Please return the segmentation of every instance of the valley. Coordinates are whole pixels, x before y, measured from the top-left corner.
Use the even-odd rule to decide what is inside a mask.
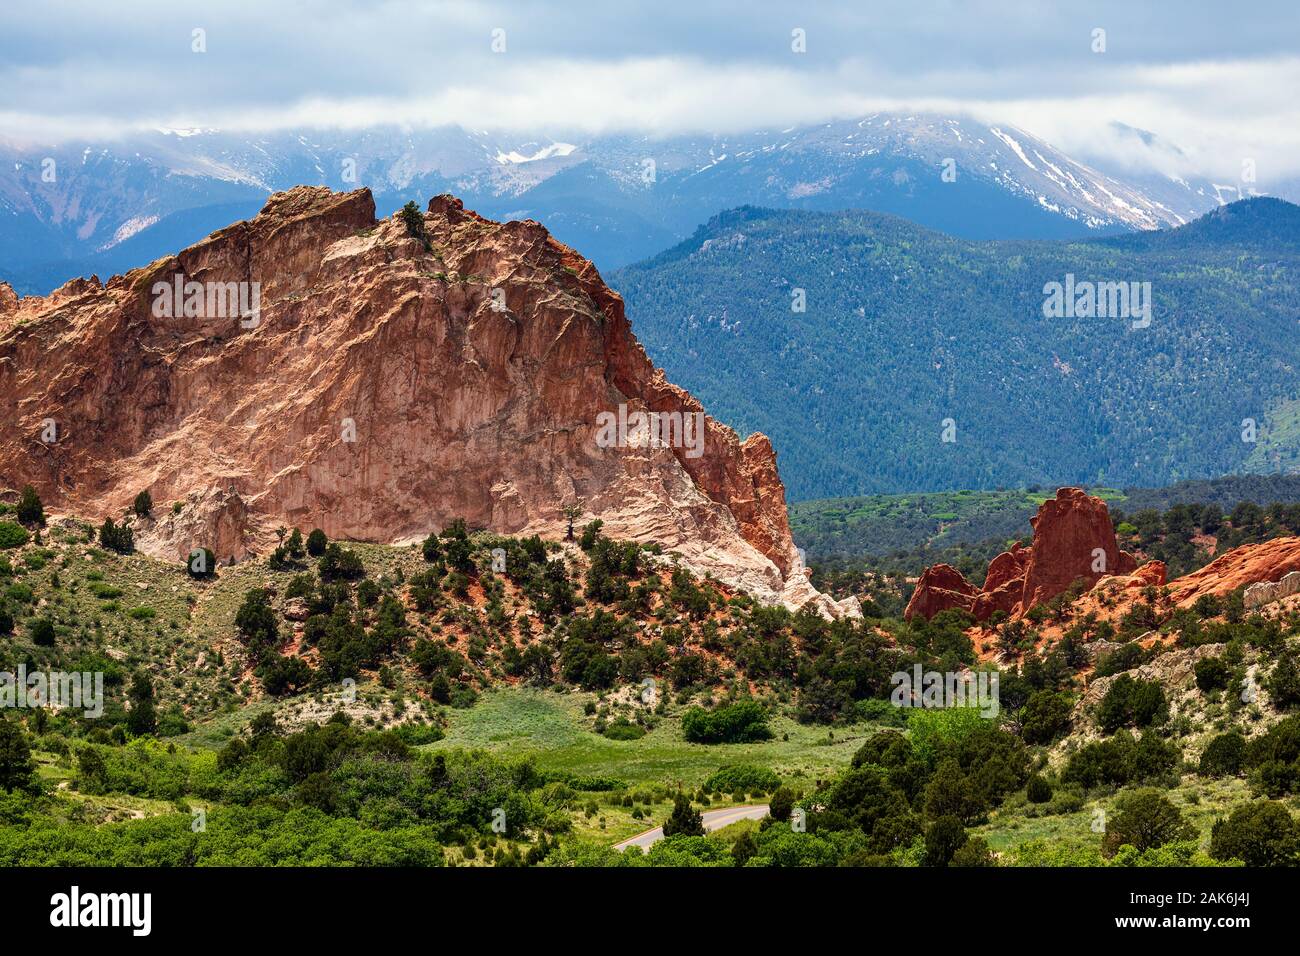
[[[1300,607],[1290,598],[1244,615],[1235,579],[1195,584],[1196,606],[1179,602],[1181,583],[1131,590],[1121,577],[1034,608],[1022,619],[976,625],[945,612],[909,621],[877,616],[837,621],[760,605],[742,593],[690,575],[656,549],[613,542],[592,521],[575,542],[509,538],[453,525],[411,546],[328,541],[320,532],[287,534],[277,552],[202,575],[105,543],[103,527],[51,514],[27,536],[12,531],[18,509],[2,504],[5,646],[32,670],[103,669],[108,687],[103,719],[41,710],[27,716],[32,770],[44,795],[9,799],[26,822],[0,828],[0,859],[13,864],[58,828],[58,862],[120,861],[297,863],[398,860],[413,864],[714,865],[830,862],[848,856],[875,865],[923,865],[934,847],[909,837],[948,800],[962,825],[966,865],[1211,865],[1229,860],[1219,821],[1257,810],[1260,793],[1294,804],[1291,769],[1264,769],[1294,722],[1300,664]],[[1004,728],[961,711],[899,710],[889,704],[890,674],[913,663],[1000,668]],[[805,840],[761,820],[740,820],[704,837],[664,839],[642,854],[611,846],[678,814],[683,792],[698,809],[829,801]],[[1115,853],[1095,821],[1135,813],[1131,802],[1158,792],[1180,822],[1174,842]],[[828,808],[855,808],[863,785],[909,788],[903,768],[921,776],[918,808],[854,834]],[[698,714],[755,708],[732,742],[699,743]],[[1159,687],[1158,708],[1128,715],[1116,696],[1119,687]],[[1236,734],[1244,747],[1223,769],[1208,756]],[[479,776],[496,782],[472,801],[463,789]],[[1241,674],[1254,690],[1248,701],[1231,691]],[[121,526],[142,529],[150,516],[129,513]],[[444,794],[452,802],[428,804],[422,793]],[[5,773],[22,772],[9,749]],[[988,777],[989,758],[1009,777]]]
[[[1107,935],[1241,948],[1287,933],[1300,846],[1300,232],[1300,7],[1264,0],[1243,15],[1205,0],[684,4],[364,2],[291,3],[0,3],[0,621],[0,902],[22,943],[296,948],[372,948],[396,927],[439,942],[451,928],[535,948],[560,914],[573,938],[620,941],[685,909],[724,917],[732,946],[824,912],[868,921],[873,942],[952,949],[998,920],[997,939],[1104,946]]]

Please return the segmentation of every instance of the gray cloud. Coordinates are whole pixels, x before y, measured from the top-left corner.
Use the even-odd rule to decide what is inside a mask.
[[[1292,92],[1300,82],[1299,13],[1290,1],[1255,3],[1245,16],[1209,2],[1030,2],[1026,0],[793,4],[697,2],[677,4],[318,0],[189,2],[137,0],[128,6],[68,0],[38,7],[7,5],[0,11],[0,135],[15,139],[91,139],[155,125],[266,129],[300,126],[457,123],[482,128],[730,132],[749,127],[808,122],[880,108],[937,107],[1015,122],[1072,152],[1101,154],[1111,147],[1114,121],[1154,131],[1185,148],[1189,166],[1210,173],[1235,169],[1245,153],[1286,174],[1300,172],[1300,119]],[[793,28],[806,30],[807,53],[791,52]],[[1106,29],[1106,53],[1091,52],[1092,30]],[[206,31],[206,53],[190,51],[194,29]],[[505,30],[506,53],[492,53],[492,30]]]

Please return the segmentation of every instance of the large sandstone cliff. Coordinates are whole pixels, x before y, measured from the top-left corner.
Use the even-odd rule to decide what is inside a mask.
[[[423,219],[426,239],[412,237],[399,215],[376,223],[371,193],[301,187],[271,197],[257,218],[232,225],[172,257],[108,281],[75,280],[49,296],[18,299],[0,284],[0,407],[7,425],[0,440],[0,482],[35,485],[48,505],[94,518],[122,513],[139,490],[150,489],[159,516],[136,530],[144,550],[177,559],[204,545],[226,560],[265,550],[277,525],[318,526],[340,538],[386,541],[418,538],[456,518],[503,533],[561,535],[564,506],[578,503],[613,535],[658,542],[694,568],[767,599],[842,611],[811,588],[793,544],[773,448],[762,434],[741,441],[730,428],[706,418],[702,447],[603,447],[596,442],[598,415],[616,410],[703,413],[698,401],[666,380],[634,338],[618,295],[605,286],[592,264],[532,222],[491,223],[446,196],[433,199]],[[261,308],[256,316],[159,314],[157,289],[177,278],[196,283],[257,283]]]

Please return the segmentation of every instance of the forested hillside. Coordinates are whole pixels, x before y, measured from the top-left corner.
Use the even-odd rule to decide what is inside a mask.
[[[881,492],[1058,484],[1160,486],[1174,481],[1243,471],[1276,471],[1294,452],[1300,357],[1300,208],[1276,199],[1236,202],[1177,230],[1081,242],[972,242],[955,239],[892,217],[864,212],[818,213],[740,208],[715,217],[688,241],[653,259],[612,274],[610,283],[625,296],[634,328],[656,362],[719,417],[742,432],[763,431],[773,439],[791,500]],[[1151,318],[1044,318],[1044,286],[1072,275],[1079,282],[1151,283]]]
[[[895,552],[915,552],[990,541],[1000,550],[1007,540],[1023,537],[1038,506],[1053,494],[1055,487],[1033,485],[1023,489],[880,495],[815,500],[796,503],[789,508],[792,530],[809,563],[816,564],[864,556],[882,556]],[[1132,514],[1148,509],[1163,512],[1177,505],[1213,506],[1226,513],[1245,501],[1264,507],[1277,503],[1290,504],[1300,502],[1300,475],[1244,475],[1205,480],[1191,480],[1160,488],[1089,488],[1089,493],[1106,500],[1112,509]]]

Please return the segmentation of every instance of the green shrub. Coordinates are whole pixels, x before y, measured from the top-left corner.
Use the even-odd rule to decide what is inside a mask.
[[[7,550],[20,547],[26,544],[30,537],[29,532],[19,524],[8,520],[0,522],[0,550]]]
[[[1240,774],[1245,765],[1247,745],[1244,737],[1238,730],[1232,730],[1212,738],[1202,752],[1198,772],[1202,776],[1211,777],[1234,776]]]
[[[1094,679],[1103,677],[1112,676],[1134,668],[1142,664],[1147,656],[1141,645],[1135,642],[1122,645],[1099,659],[1094,672]]]
[[[780,778],[775,772],[767,768],[746,764],[736,764],[723,767],[714,772],[703,784],[703,789],[707,792],[717,793],[741,791],[752,793],[771,794],[780,787]]]
[[[19,502],[16,509],[16,517],[20,523],[29,527],[45,527],[46,520],[41,500],[32,485],[27,485],[22,489]]]
[[[953,816],[942,816],[935,820],[927,829],[925,835],[925,849],[924,862],[926,866],[937,867],[947,867],[955,854],[967,841],[968,837],[961,820]]]
[[[692,808],[690,801],[684,794],[678,793],[675,798],[673,811],[663,825],[663,833],[666,838],[676,835],[693,836],[703,836],[705,832],[702,820],[702,815],[699,811]]]
[[[685,739],[691,742],[712,744],[752,742],[770,739],[773,735],[767,724],[768,717],[762,706],[756,701],[744,700],[708,711],[698,707],[689,708],[682,716],[682,728]]]
[[[1071,724],[1072,702],[1068,695],[1048,690],[1038,690],[1030,696],[1020,714],[1021,734],[1025,741],[1032,744],[1049,744],[1069,731]]]
[[[325,552],[328,541],[327,537],[321,529],[315,528],[308,536],[306,544],[306,549],[308,554],[314,557],[321,557]]]
[[[1225,689],[1228,685],[1231,675],[1231,669],[1221,657],[1205,657],[1195,663],[1194,668],[1196,684],[1201,691],[1205,692]]]
[[[426,232],[424,218],[417,203],[413,200],[407,202],[400,211],[400,215],[409,237],[419,239],[427,250],[431,247]]]
[[[336,543],[329,543],[318,563],[318,574],[323,582],[331,582],[339,580],[349,580],[363,577],[365,573],[361,560],[355,552],[341,547]]]
[[[28,625],[28,635],[31,641],[38,646],[53,647],[56,642],[56,634],[54,622],[47,618],[37,618]]]
[[[1103,844],[1103,853],[1107,856],[1114,856],[1121,846],[1131,846],[1140,852],[1173,842],[1190,840],[1196,837],[1196,830],[1182,818],[1181,812],[1163,793],[1153,788],[1145,788],[1122,796],[1116,802],[1117,813],[1108,819]]]
[[[1027,798],[1031,803],[1040,804],[1049,802],[1054,794],[1049,782],[1039,774],[1035,774],[1030,777],[1026,787]]]
[[[149,517],[152,513],[153,503],[152,498],[148,490],[142,490],[135,498],[133,504],[133,510],[136,515],[140,517]]]
[[[1169,714],[1163,689],[1158,682],[1136,679],[1127,674],[1121,674],[1113,680],[1105,696],[1097,709],[1097,721],[1103,732],[1110,734],[1122,727],[1132,727],[1143,728],[1163,722]]]
[[[1062,777],[1062,782],[1079,784],[1085,787],[1117,786],[1157,779],[1173,770],[1179,760],[1179,751],[1175,745],[1162,741],[1153,733],[1148,732],[1138,741],[1127,731],[1120,731],[1109,739],[1086,745],[1070,757]]]
[[[7,598],[15,602],[30,604],[35,600],[34,594],[32,590],[28,585],[21,583],[15,583],[8,586],[5,593]]]
[[[625,716],[620,716],[604,728],[602,735],[611,740],[626,741],[639,739],[645,736],[646,732],[644,728],[631,722]]]
[[[1258,867],[1273,866],[1294,866],[1300,863],[1300,825],[1281,804],[1265,800],[1237,808],[1227,819],[1216,821],[1212,829],[1209,855],[1218,860],[1240,859],[1248,866]]]
[[[215,554],[209,549],[205,547],[196,549],[192,552],[187,563],[187,573],[192,579],[201,580],[211,578],[216,576],[217,560]]]
[[[1268,680],[1267,686],[1273,704],[1279,710],[1289,710],[1300,704],[1300,664],[1295,653],[1288,649],[1281,654]]]
[[[969,837],[953,854],[948,866],[965,868],[974,867],[991,867],[996,865],[996,861],[992,851],[984,837]]]
[[[105,518],[104,522],[99,531],[99,540],[102,547],[120,554],[127,555],[134,553],[135,548],[133,530],[125,524],[118,525],[110,518]]]
[[[36,769],[24,731],[17,721],[0,715],[0,790],[18,790],[30,788],[34,783]]]

